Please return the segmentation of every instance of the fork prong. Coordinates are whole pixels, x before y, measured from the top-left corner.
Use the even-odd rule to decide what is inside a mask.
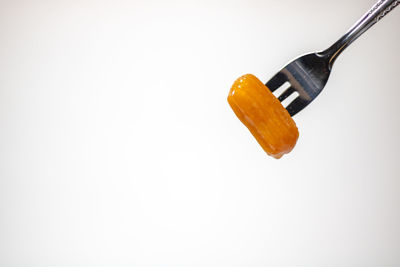
[[[289,113],[292,117],[295,115],[304,108],[311,102],[309,101],[304,99],[299,96],[290,103],[286,108]]]
[[[273,92],[283,85],[288,79],[287,79],[286,75],[281,72],[279,72],[271,78],[266,84],[266,86],[271,90],[269,91]]]
[[[278,99],[281,103],[283,101],[288,97],[295,91],[293,87],[290,87],[286,89],[278,98]]]

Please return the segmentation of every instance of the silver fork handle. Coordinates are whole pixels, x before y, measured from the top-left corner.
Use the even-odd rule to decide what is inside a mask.
[[[319,54],[329,57],[329,67],[332,68],[333,63],[343,50],[348,46],[367,30],[381,19],[391,11],[398,5],[400,4],[400,0],[379,0],[376,4],[349,29],[347,33],[336,42],[330,47],[324,51]]]

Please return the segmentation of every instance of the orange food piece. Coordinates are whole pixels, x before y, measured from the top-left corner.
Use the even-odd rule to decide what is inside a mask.
[[[246,74],[235,81],[228,95],[228,102],[238,118],[250,131],[267,154],[278,159],[285,154],[290,152],[296,144],[299,134],[298,130],[294,121],[288,112],[280,102],[262,82],[258,78],[251,74]]]

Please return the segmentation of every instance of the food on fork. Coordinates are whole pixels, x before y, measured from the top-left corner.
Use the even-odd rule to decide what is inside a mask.
[[[379,0],[376,4],[360,19],[353,25],[347,33],[327,49],[298,57],[285,66],[267,82],[266,86],[254,76],[250,74],[245,75],[236,80],[232,87],[228,97],[228,101],[237,116],[245,125],[268,154],[278,159],[284,154],[290,152],[296,144],[298,137],[298,130],[292,117],[309,105],[321,92],[329,79],[332,67],[337,57],[355,40],[400,4],[400,0]],[[288,82],[289,87],[276,98],[272,93]],[[295,91],[298,96],[285,107],[280,103],[293,94]]]
[[[235,81],[228,95],[228,102],[238,118],[249,130],[267,154],[278,159],[285,154],[290,152],[296,144],[299,134],[298,130],[294,121],[288,112],[281,103],[271,92],[258,78],[251,74],[246,74]]]

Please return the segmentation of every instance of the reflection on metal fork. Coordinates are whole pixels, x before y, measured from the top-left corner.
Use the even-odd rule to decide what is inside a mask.
[[[307,54],[300,57],[289,63],[267,82],[266,86],[273,92],[286,82],[290,82],[290,87],[283,92],[278,98],[281,102],[291,95],[295,90],[300,95],[292,101],[286,108],[291,116],[295,115],[315,99],[325,86],[328,80],[333,64],[342,51],[367,30],[397,6],[400,4],[400,0],[379,0],[363,17],[353,25],[347,33],[330,47],[324,51]]]

